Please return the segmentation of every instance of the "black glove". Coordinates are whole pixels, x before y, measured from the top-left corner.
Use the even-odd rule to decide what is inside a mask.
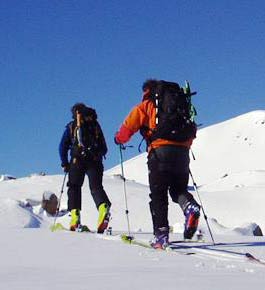
[[[61,168],[62,167],[64,172],[67,173],[68,173],[70,168],[70,164],[68,163],[64,164],[61,164]]]
[[[116,145],[120,145],[122,144],[118,142],[116,138],[116,135],[114,138],[114,142]]]

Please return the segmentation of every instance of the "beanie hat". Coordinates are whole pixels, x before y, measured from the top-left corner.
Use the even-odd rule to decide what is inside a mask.
[[[79,111],[81,113],[84,109],[85,111],[86,105],[83,103],[77,103],[73,105],[71,109],[72,114],[72,118],[75,119],[76,119],[76,112]]]

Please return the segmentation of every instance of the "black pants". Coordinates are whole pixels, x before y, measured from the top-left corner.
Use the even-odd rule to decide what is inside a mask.
[[[184,212],[188,204],[193,203],[197,204],[192,195],[187,190],[189,178],[189,149],[182,146],[163,146],[151,151],[148,156],[149,184],[151,193],[150,194],[151,201],[150,202],[150,209],[153,222],[154,234],[158,234],[162,232],[169,232],[168,215],[168,192],[173,201],[179,204]]]
[[[86,174],[89,180],[89,187],[94,201],[97,209],[101,203],[106,203],[109,207],[111,204],[105,191],[102,184],[103,172],[103,165],[101,161],[90,161],[88,162],[75,158],[71,161],[69,173],[68,190],[68,210],[77,209],[81,209],[82,197],[81,190],[84,180]]]

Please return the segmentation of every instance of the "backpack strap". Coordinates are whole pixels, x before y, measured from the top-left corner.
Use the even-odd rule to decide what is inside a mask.
[[[71,138],[72,144],[73,145],[81,147],[83,146],[84,147],[82,143],[81,128],[78,127],[76,123],[76,121],[73,121],[69,123],[68,126]]]

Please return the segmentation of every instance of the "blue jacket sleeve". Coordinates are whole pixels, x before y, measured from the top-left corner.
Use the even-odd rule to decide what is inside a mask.
[[[61,165],[64,166],[68,164],[69,163],[68,158],[68,151],[69,151],[72,144],[71,139],[69,126],[67,126],[62,136],[59,146],[59,153],[61,161]]]

